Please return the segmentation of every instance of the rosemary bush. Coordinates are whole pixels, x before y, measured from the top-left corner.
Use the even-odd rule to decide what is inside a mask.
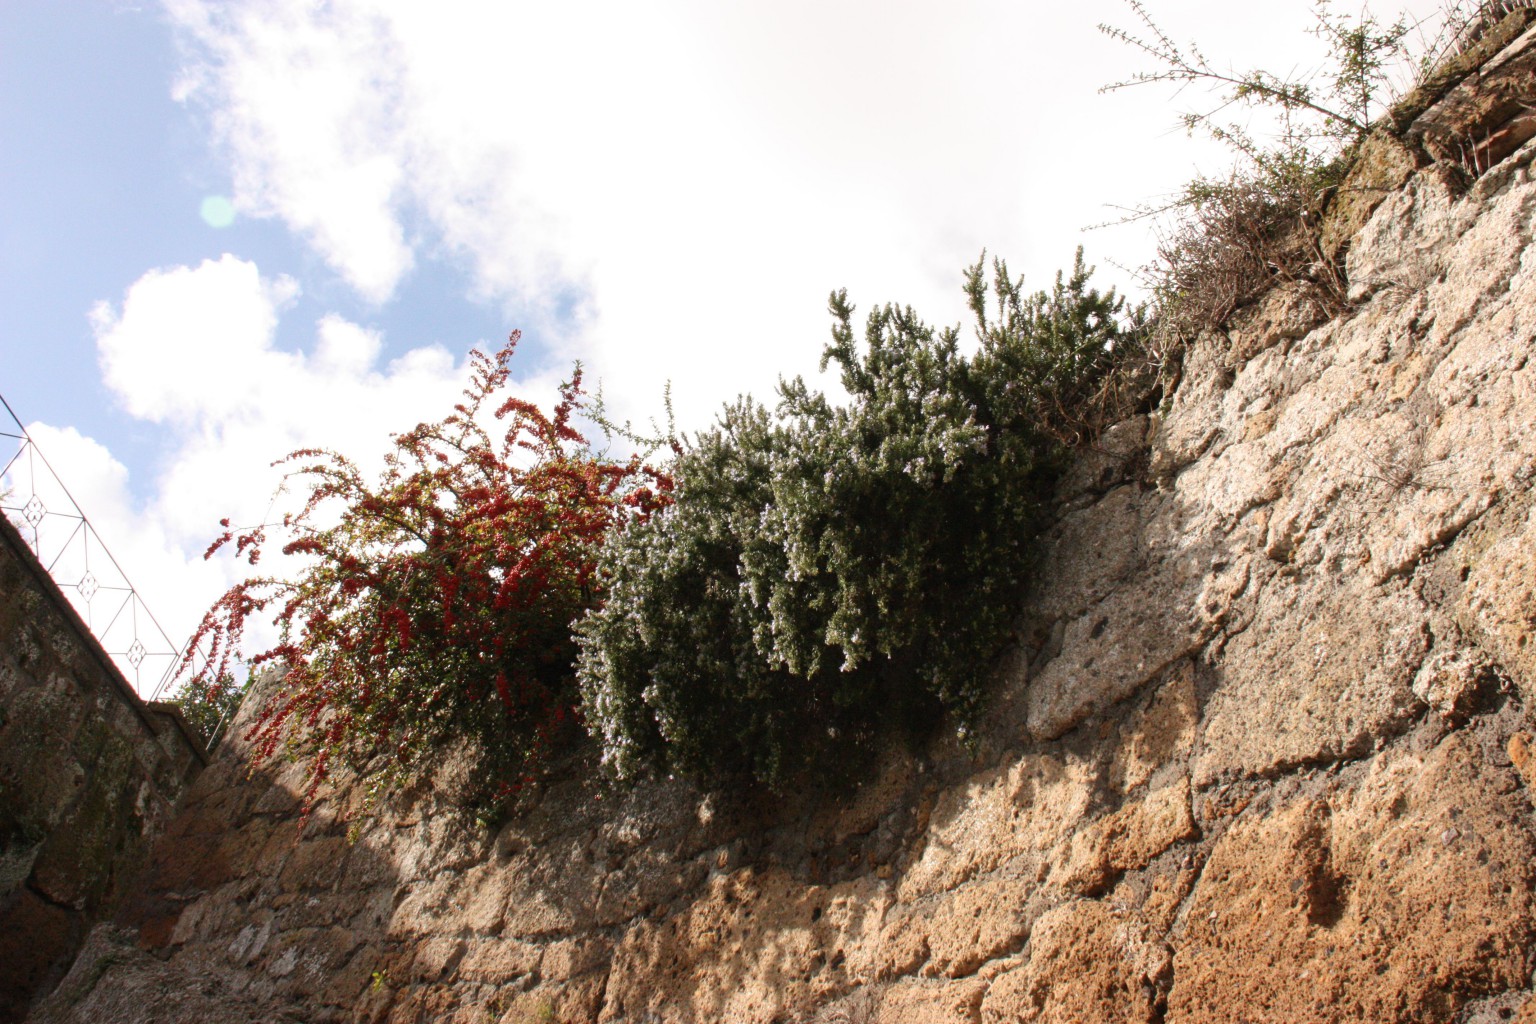
[[[934,329],[909,309],[886,305],[869,314],[860,346],[845,292],[832,294],[833,334],[822,364],[836,363],[849,401],[840,405],[798,379],[780,384],[776,414],[747,397],[724,409],[715,427],[692,440],[673,465],[674,503],[647,521],[610,536],[601,562],[609,597],[580,624],[578,673],[584,718],[603,746],[605,762],[622,777],[653,769],[688,772],[715,782],[746,777],[777,786],[848,777],[889,734],[920,735],[945,716],[964,731],[983,707],[990,662],[1009,638],[1030,566],[1040,514],[1083,402],[1098,393],[1128,335],[1121,325],[1122,299],[1090,289],[1080,251],[1073,269],[1049,291],[1030,294],[995,261],[990,299],[982,262],[967,270],[965,288],[977,321],[978,351],[962,355],[957,328]]]

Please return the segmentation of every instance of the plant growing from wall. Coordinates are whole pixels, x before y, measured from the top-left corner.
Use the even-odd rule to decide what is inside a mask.
[[[1098,26],[1103,33],[1153,58],[1160,67],[1105,86],[1103,92],[1150,83],[1207,86],[1218,92],[1218,104],[1210,111],[1186,113],[1181,119],[1188,130],[1206,132],[1246,153],[1264,152],[1236,123],[1219,121],[1216,115],[1231,108],[1266,107],[1278,113],[1282,146],[1288,140],[1300,143],[1328,140],[1345,146],[1361,141],[1392,99],[1390,80],[1394,70],[1411,62],[1406,40],[1413,27],[1405,17],[1384,26],[1366,7],[1354,18],[1332,12],[1329,0],[1314,0],[1314,33],[1328,48],[1325,65],[1311,74],[1282,76],[1262,68],[1239,70],[1212,65],[1197,45],[1179,46],[1154,20],[1141,0],[1126,0],[1145,35],[1105,24]]]
[[[232,673],[226,672],[222,676],[212,677],[207,674],[189,679],[169,702],[177,707],[186,721],[199,735],[207,749],[211,751],[222,737],[240,706],[248,686],[237,683]]]
[[[1280,281],[1309,279],[1334,306],[1342,305],[1347,288],[1341,267],[1319,248],[1319,220],[1330,193],[1342,183],[1356,150],[1394,98],[1392,77],[1413,65],[1407,39],[1414,26],[1404,18],[1385,25],[1364,8],[1355,18],[1334,13],[1327,0],[1315,0],[1313,32],[1326,44],[1324,65],[1311,74],[1282,76],[1264,69],[1233,70],[1211,63],[1196,45],[1180,46],[1156,23],[1140,0],[1126,0],[1141,27],[1136,32],[1101,24],[1100,31],[1154,59],[1156,68],[1106,86],[1104,91],[1155,83],[1208,87],[1218,95],[1213,108],[1184,114],[1181,121],[1190,133],[1202,132],[1230,147],[1239,162],[1227,175],[1197,177],[1166,203],[1132,209],[1129,218],[1167,217],[1156,260],[1146,273],[1155,296],[1161,348],[1175,347],[1180,339],[1223,324],[1233,311]],[[1259,108],[1275,115],[1273,136],[1264,140],[1236,121],[1223,119],[1228,111]]]
[[[252,730],[258,760],[287,749],[308,760],[310,795],[339,764],[384,784],[411,778],[448,744],[470,739],[479,759],[477,800],[495,802],[520,786],[575,731],[572,622],[596,601],[603,585],[595,564],[605,536],[646,519],[667,503],[670,480],[637,458],[614,462],[592,448],[574,424],[586,406],[579,367],[549,414],[517,396],[501,398],[518,334],[495,355],[472,352],[473,378],[451,416],[396,436],[379,480],[370,485],[353,461],[332,451],[304,450],[287,455],[288,480],[307,491],[303,506],[283,519],[284,553],[308,557],[307,567],[291,580],[255,576],[231,588],[205,616],[193,645],[206,644],[212,653],[190,684],[198,687],[227,674],[251,616],[271,613],[279,631],[279,642],[251,659],[287,666],[280,685],[266,698]],[[228,544],[254,565],[267,539],[264,527],[237,533],[226,525],[208,555]],[[483,423],[491,415],[505,424],[495,439]]]
[[[781,384],[776,416],[750,398],[733,404],[675,460],[675,503],[645,523],[611,536],[602,562],[612,589],[579,627],[583,711],[609,765],[622,777],[653,768],[691,772],[715,782],[746,777],[782,786],[810,778],[846,777],[889,734],[920,734],[947,713],[961,729],[973,725],[983,705],[991,661],[1008,639],[1027,580],[1040,514],[1068,439],[1083,429],[1075,412],[1098,392],[1130,338],[1121,326],[1122,300],[1089,288],[1080,251],[1075,266],[1050,292],[1026,293],[1001,262],[994,263],[991,310],[982,262],[967,271],[965,289],[976,317],[979,351],[962,355],[958,330],[931,328],[909,308],[885,306],[869,314],[860,346],[845,293],[832,294],[833,336],[822,364],[836,363],[849,401],[839,404],[799,380]]]

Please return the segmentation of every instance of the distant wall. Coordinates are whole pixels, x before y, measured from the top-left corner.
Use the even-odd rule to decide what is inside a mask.
[[[135,882],[149,842],[162,830],[180,796],[206,763],[208,757],[173,707],[140,701],[10,523],[0,517],[0,1022],[21,1021],[30,1003],[51,989],[66,972],[92,923],[110,914],[122,894]]]

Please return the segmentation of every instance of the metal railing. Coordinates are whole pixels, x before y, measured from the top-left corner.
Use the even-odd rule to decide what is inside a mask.
[[[4,396],[0,394],[0,403],[10,422],[0,420],[0,513],[10,519],[38,559],[77,611],[97,641],[144,700],[159,700],[165,694],[187,649],[170,638]]]

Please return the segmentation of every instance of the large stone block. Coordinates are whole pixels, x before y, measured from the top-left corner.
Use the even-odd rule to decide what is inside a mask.
[[[1238,1005],[1253,1024],[1307,1020],[1383,1024],[1400,1021],[1449,1020],[1472,999],[1527,984],[1531,966],[1528,941],[1533,933],[1533,839],[1526,825],[1530,804],[1510,769],[1489,765],[1480,746],[1457,733],[1424,755],[1380,755],[1358,781],[1328,792],[1299,796],[1269,812],[1241,817],[1213,848],[1174,935],[1174,982],[1167,1007],[1169,1023],[1219,1020]]]

